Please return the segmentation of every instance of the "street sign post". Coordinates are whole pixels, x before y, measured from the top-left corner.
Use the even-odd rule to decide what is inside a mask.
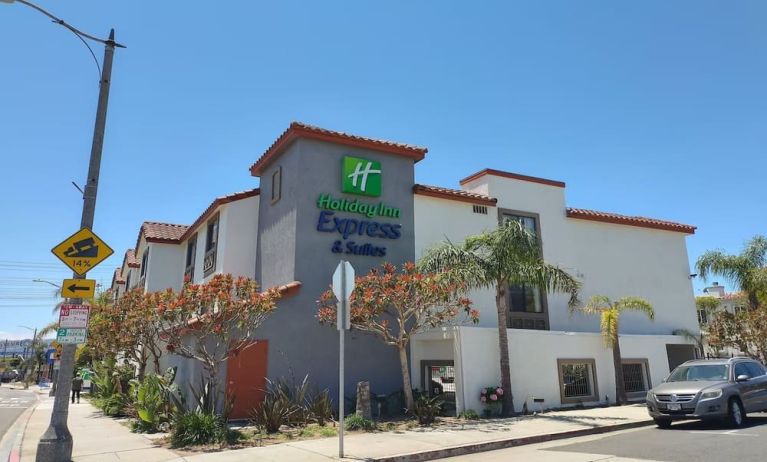
[[[87,227],[84,227],[69,237],[52,249],[52,253],[55,255],[76,274],[81,276],[85,274],[111,255],[113,251],[109,246]]]
[[[61,286],[61,298],[91,298],[94,296],[95,292],[96,281],[89,279],[64,279]]]
[[[337,310],[337,327],[339,331],[339,457],[343,459],[344,455],[343,443],[344,437],[344,416],[345,412],[344,405],[344,359],[345,347],[344,343],[345,331],[350,329],[350,308],[349,299],[354,288],[354,269],[348,261],[341,260],[333,275],[332,282],[332,290],[338,301]]]

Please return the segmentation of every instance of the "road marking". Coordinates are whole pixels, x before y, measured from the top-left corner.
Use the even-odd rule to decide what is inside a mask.
[[[719,432],[707,431],[699,430],[701,431],[688,431],[688,433],[693,434],[719,435],[734,436],[759,436],[761,435],[744,433],[739,433],[739,430],[732,430]]]

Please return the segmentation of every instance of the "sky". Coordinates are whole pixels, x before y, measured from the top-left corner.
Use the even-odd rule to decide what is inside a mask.
[[[116,51],[94,230],[117,252],[88,275],[108,287],[125,250],[134,246],[140,225],[145,220],[190,224],[216,196],[259,186],[247,169],[294,119],[355,134],[427,146],[430,154],[416,168],[416,182],[457,188],[460,179],[485,167],[565,181],[568,206],[661,218],[699,226],[696,234],[687,238],[691,267],[702,252],[717,248],[737,254],[750,236],[767,233],[764,188],[767,136],[767,3],[760,1],[471,1],[129,2],[37,0],[39,4],[85,32],[104,37],[115,27],[117,41],[128,47]],[[30,336],[25,327],[40,327],[53,320],[54,287],[31,280],[44,279],[57,283],[70,274],[49,250],[78,229],[82,202],[71,182],[85,183],[98,89],[98,71],[87,48],[72,34],[23,4],[0,4],[0,194],[6,225],[0,228],[0,339]],[[706,285],[694,279],[696,295]],[[93,43],[99,61],[104,48]]]

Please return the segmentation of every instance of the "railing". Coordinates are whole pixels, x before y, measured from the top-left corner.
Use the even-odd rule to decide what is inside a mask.
[[[207,251],[206,251],[203,262],[203,266],[204,278],[211,274],[215,271],[216,261],[216,247]]]

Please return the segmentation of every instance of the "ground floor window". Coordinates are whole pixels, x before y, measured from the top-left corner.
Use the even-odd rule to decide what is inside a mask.
[[[595,363],[594,359],[558,359],[558,363],[561,400],[563,404],[570,403],[580,403],[598,400]]]
[[[622,359],[622,369],[623,373],[625,390],[630,399],[634,393],[638,397],[644,397],[646,391],[650,388],[649,371],[648,363],[647,359]]]

